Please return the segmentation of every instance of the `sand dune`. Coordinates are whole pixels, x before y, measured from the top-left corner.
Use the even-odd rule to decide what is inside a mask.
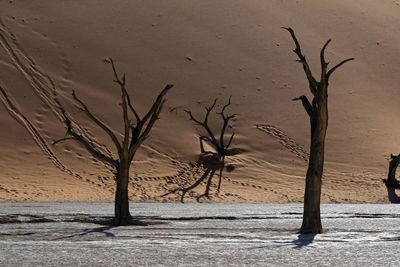
[[[211,188],[212,201],[289,202],[302,201],[309,143],[309,124],[307,116],[300,104],[290,100],[308,92],[306,80],[294,54],[292,40],[281,26],[291,26],[295,30],[315,74],[319,73],[319,49],[328,38],[333,38],[325,55],[332,64],[349,57],[357,58],[333,74],[329,90],[329,122],[322,198],[323,202],[380,203],[388,202],[386,189],[380,179],[386,177],[389,153],[399,153],[400,134],[398,114],[400,58],[399,1],[230,1],[114,1],[112,5],[107,1],[0,1],[0,68],[1,72],[0,139],[0,200],[67,201],[109,201],[113,200],[114,186],[112,169],[92,157],[83,148],[73,141],[51,145],[56,140],[65,136],[65,130],[58,108],[60,102],[82,126],[81,131],[107,155],[115,154],[110,140],[74,106],[71,95],[74,89],[96,115],[119,133],[122,127],[118,88],[113,84],[110,66],[104,63],[104,58],[113,57],[121,73],[126,73],[129,92],[138,111],[143,115],[166,83],[176,84],[150,137],[138,152],[131,170],[130,192],[132,201],[177,201],[180,195],[159,196],[177,187],[193,183],[208,170],[198,162],[200,152],[198,138],[201,129],[189,121],[184,109],[191,109],[196,116],[201,117],[205,107],[218,97],[218,109],[232,96],[232,104],[228,111],[241,115],[231,123],[236,134],[232,147],[241,153],[227,157],[221,193],[215,194],[217,176]],[[184,199],[192,202],[204,189],[204,183]],[[211,126],[216,129],[221,126],[218,116],[212,113]]]

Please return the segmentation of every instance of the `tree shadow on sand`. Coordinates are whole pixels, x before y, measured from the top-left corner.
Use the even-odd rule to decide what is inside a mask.
[[[114,237],[116,236],[112,233],[107,231],[116,227],[111,225],[110,225],[108,226],[104,226],[91,229],[86,229],[82,232],[65,236],[53,239],[53,241],[55,240],[59,240],[72,238],[80,236],[85,236],[91,233],[100,233],[104,234],[105,237]]]
[[[295,245],[295,248],[300,249],[313,243],[313,242],[315,238],[316,234],[299,234],[298,237],[298,239],[291,242]]]
[[[168,195],[181,192],[180,201],[184,204],[184,198],[187,193],[196,188],[206,181],[206,185],[204,193],[197,196],[195,201],[199,202],[203,198],[210,199],[210,189],[214,175],[218,172],[218,178],[217,193],[219,193],[221,188],[222,181],[222,177],[225,166],[225,158],[218,154],[209,152],[207,153],[202,153],[199,157],[196,163],[197,166],[200,166],[205,168],[204,172],[199,179],[198,179],[191,185],[186,187],[182,187],[176,188],[160,196],[163,197],[168,196]],[[233,155],[241,153],[241,149],[230,149],[227,155]],[[232,171],[234,167],[230,165],[227,167],[228,171]]]
[[[221,184],[222,175],[224,167],[224,163],[219,155],[215,153],[207,153],[205,154],[201,154],[197,160],[196,164],[205,168],[205,170],[201,177],[195,181],[192,185],[185,187],[176,188],[160,196],[163,197],[176,193],[181,192],[180,202],[184,203],[184,198],[187,193],[192,190],[199,186],[202,182],[207,181],[206,186],[204,193],[197,196],[196,199],[198,203],[202,197],[206,197],[204,198],[209,198],[209,193],[213,177],[218,170],[219,172],[219,183],[218,192]]]
[[[85,218],[77,217],[70,220],[68,221],[70,222],[87,223],[97,224],[102,226],[93,228],[89,228],[82,230],[77,233],[72,234],[53,239],[54,240],[59,240],[66,239],[88,235],[92,233],[97,233],[104,234],[105,237],[115,237],[115,235],[111,232],[108,231],[121,226],[119,226],[114,224],[114,218],[106,218],[102,217],[96,218]],[[147,226],[148,224],[146,222],[132,218],[130,226]]]
[[[272,245],[261,246],[249,248],[250,250],[255,249],[259,249],[275,247],[291,247],[294,249],[301,249],[310,245],[313,243],[316,236],[316,234],[299,234],[297,238],[297,239],[290,241],[273,241],[274,245],[270,246]]]

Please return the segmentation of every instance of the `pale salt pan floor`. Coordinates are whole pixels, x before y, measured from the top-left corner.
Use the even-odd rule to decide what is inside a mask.
[[[131,203],[131,213],[149,224],[148,226],[111,227],[100,223],[112,218],[113,203],[1,203],[0,214],[1,227],[0,232],[0,266],[28,266],[32,265],[53,266],[109,266],[113,265],[124,266],[208,266],[217,265],[222,266],[233,265],[264,266],[268,265],[291,266],[344,266],[367,266],[375,265],[398,266],[400,262],[397,252],[400,247],[400,205],[342,204],[328,204],[322,206],[322,215],[325,232],[320,235],[298,235],[296,232],[301,223],[302,204],[163,204]]]

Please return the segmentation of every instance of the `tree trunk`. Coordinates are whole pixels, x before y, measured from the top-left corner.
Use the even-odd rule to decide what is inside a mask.
[[[396,171],[398,166],[400,162],[400,154],[396,156],[391,154],[391,160],[389,164],[389,168],[388,175],[387,179],[382,179],[386,186],[388,194],[388,198],[391,203],[400,203],[400,199],[395,190],[400,188],[400,184],[398,180],[396,178]]]
[[[309,164],[306,176],[306,184],[304,200],[304,205],[303,220],[300,232],[304,234],[311,233],[315,234],[322,233],[322,227],[320,213],[320,201],[322,178],[324,162],[324,148],[326,132],[328,124],[327,93],[327,86],[319,88],[321,89],[315,97],[313,101],[313,112],[311,118],[311,140]]]
[[[354,60],[354,58],[349,58],[342,61],[338,64],[328,70],[328,62],[325,61],[325,50],[332,39],[327,40],[320,52],[321,74],[320,82],[316,80],[312,73],[305,56],[302,53],[300,45],[292,28],[283,28],[290,33],[296,47],[293,51],[297,55],[305,73],[309,84],[309,88],[314,97],[311,105],[306,96],[304,95],[292,100],[301,100],[306,111],[310,118],[311,124],[311,139],[309,165],[306,176],[306,184],[304,200],[303,222],[299,233],[308,233],[317,234],[322,232],[322,228],[320,214],[320,199],[324,160],[324,149],[325,139],[328,123],[327,91],[329,79],[333,72],[348,61]]]
[[[400,154],[397,156],[395,156],[391,154],[391,160],[389,164],[389,169],[388,176],[387,180],[383,180],[388,187],[392,187],[398,189],[400,189],[400,185],[397,179],[396,178],[396,171],[398,166],[400,162]]]
[[[116,182],[115,206],[115,219],[114,224],[119,226],[120,225],[129,225],[132,219],[129,209],[128,187],[129,175],[129,171],[130,165],[128,162],[121,160],[120,165],[117,169]]]

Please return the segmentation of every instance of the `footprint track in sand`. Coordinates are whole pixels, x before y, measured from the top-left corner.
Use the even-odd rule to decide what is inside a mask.
[[[257,190],[262,190],[272,192],[275,194],[279,194],[279,193],[272,189],[269,189],[265,187],[255,184],[246,183],[235,181],[229,178],[224,178],[224,181],[227,181],[233,184],[242,186],[243,187],[248,187],[253,188]]]
[[[303,160],[308,163],[309,156],[309,152],[304,149],[303,147],[298,144],[290,137],[283,131],[276,127],[272,125],[268,124],[255,124],[256,128],[266,133],[272,137],[279,140],[277,141],[283,146],[295,154],[298,158]]]
[[[0,18],[0,45],[8,55],[11,62],[14,66],[23,76],[29,84],[32,89],[41,101],[47,112],[52,112],[63,124],[63,117],[59,109],[60,105],[56,99],[57,95],[56,85],[50,76],[41,71],[33,59],[24,50],[13,33],[9,30]],[[59,169],[77,178],[82,179],[81,175],[72,171],[68,168],[59,160],[47,141],[42,129],[36,126],[35,123],[29,120],[18,107],[16,100],[14,100],[4,85],[0,87],[0,97],[9,114],[26,129],[36,143],[43,152],[53,163]],[[86,129],[78,127],[78,131],[92,144],[106,155],[111,155],[110,151],[102,145],[97,143],[91,136]],[[69,70],[69,63],[66,58],[61,56],[61,59],[64,70],[64,77],[67,77]],[[41,38],[55,46],[46,35],[36,32]],[[37,122],[40,126],[44,123],[42,114],[37,114]]]
[[[29,24],[26,19],[24,22],[18,20],[18,25],[30,31],[32,34],[37,36],[37,38],[43,41],[43,43],[47,44],[56,51],[58,52],[55,53],[59,54],[59,60],[61,68],[61,77],[60,81],[58,85],[58,89],[61,89],[61,91],[66,91],[67,89],[71,89],[71,64],[67,57],[64,53],[59,47],[56,41],[55,41],[49,36],[45,33],[35,30],[31,29],[27,29]]]
[[[61,72],[61,77],[58,88],[62,89],[60,90],[63,91],[71,91],[72,89],[72,84],[71,79],[72,73],[71,64],[67,56],[61,53],[61,57],[60,58],[62,73]]]
[[[14,35],[5,25],[0,18],[0,44],[9,56],[10,60],[15,67],[25,78],[35,93],[41,101],[43,106],[42,110],[36,114],[36,121],[32,122],[26,117],[12,98],[4,86],[1,87],[1,98],[9,113],[21,124],[25,127],[37,144],[56,167],[79,179],[84,179],[81,175],[72,171],[63,164],[58,158],[43,134],[42,126],[45,125],[45,113],[51,112],[62,122],[62,117],[59,110],[59,105],[56,99],[60,91],[69,89],[71,72],[70,62],[66,56],[59,52],[62,71],[61,81],[58,87],[51,77],[41,70],[36,64],[33,58],[28,55],[23,49]],[[198,175],[203,171],[202,167],[194,163],[187,163],[176,159],[150,146],[143,145],[143,147],[169,160],[171,165],[176,169],[176,174],[168,176],[135,176],[131,184],[145,198],[147,190],[143,182],[158,181],[160,187],[164,181],[170,185],[186,185],[194,181]],[[98,144],[85,128],[80,128],[81,133],[105,154],[111,155],[111,152],[104,146]],[[45,34],[38,32],[33,32],[41,39],[58,50],[57,44]],[[94,178],[100,183],[93,182],[93,178],[85,181],[89,183],[101,187],[107,187],[107,183],[102,180]],[[113,170],[108,166],[101,162],[97,162],[110,172]],[[257,185],[245,185],[256,189]],[[23,26],[28,28],[26,21]],[[110,184],[114,180],[109,178]]]
[[[10,190],[2,186],[0,186],[0,191],[4,191],[6,193],[10,194],[11,193]]]
[[[59,160],[44,136],[42,126],[45,125],[45,113],[52,113],[62,122],[64,121],[59,109],[59,104],[56,98],[58,95],[56,85],[52,78],[43,72],[36,64],[33,58],[25,52],[15,36],[0,19],[0,44],[9,56],[10,60],[15,67],[25,78],[42,103],[43,107],[36,115],[35,122],[29,120],[18,107],[16,102],[4,86],[0,87],[1,91],[1,99],[12,117],[18,121],[26,129],[43,152],[53,163],[56,167],[79,179],[83,179],[81,175],[70,170]],[[181,181],[188,183],[199,170],[184,162],[176,160],[168,155],[157,150],[149,146],[142,146],[162,156],[166,157],[171,161],[171,165],[177,169],[177,174],[172,176],[144,177],[136,180],[145,181],[155,180],[160,181],[165,180],[170,183],[178,184]],[[69,86],[71,69],[70,64],[66,56],[59,52],[62,70],[61,89],[65,89]],[[97,148],[107,155],[111,156],[111,152],[104,146],[94,141],[94,139],[85,128],[78,128],[82,135]],[[36,35],[45,42],[58,49],[57,44],[45,34],[31,30],[32,33]],[[112,173],[111,167],[101,162],[96,162]],[[27,20],[21,26],[27,29]],[[92,183],[91,179],[85,182]],[[140,190],[145,193],[144,189]]]

